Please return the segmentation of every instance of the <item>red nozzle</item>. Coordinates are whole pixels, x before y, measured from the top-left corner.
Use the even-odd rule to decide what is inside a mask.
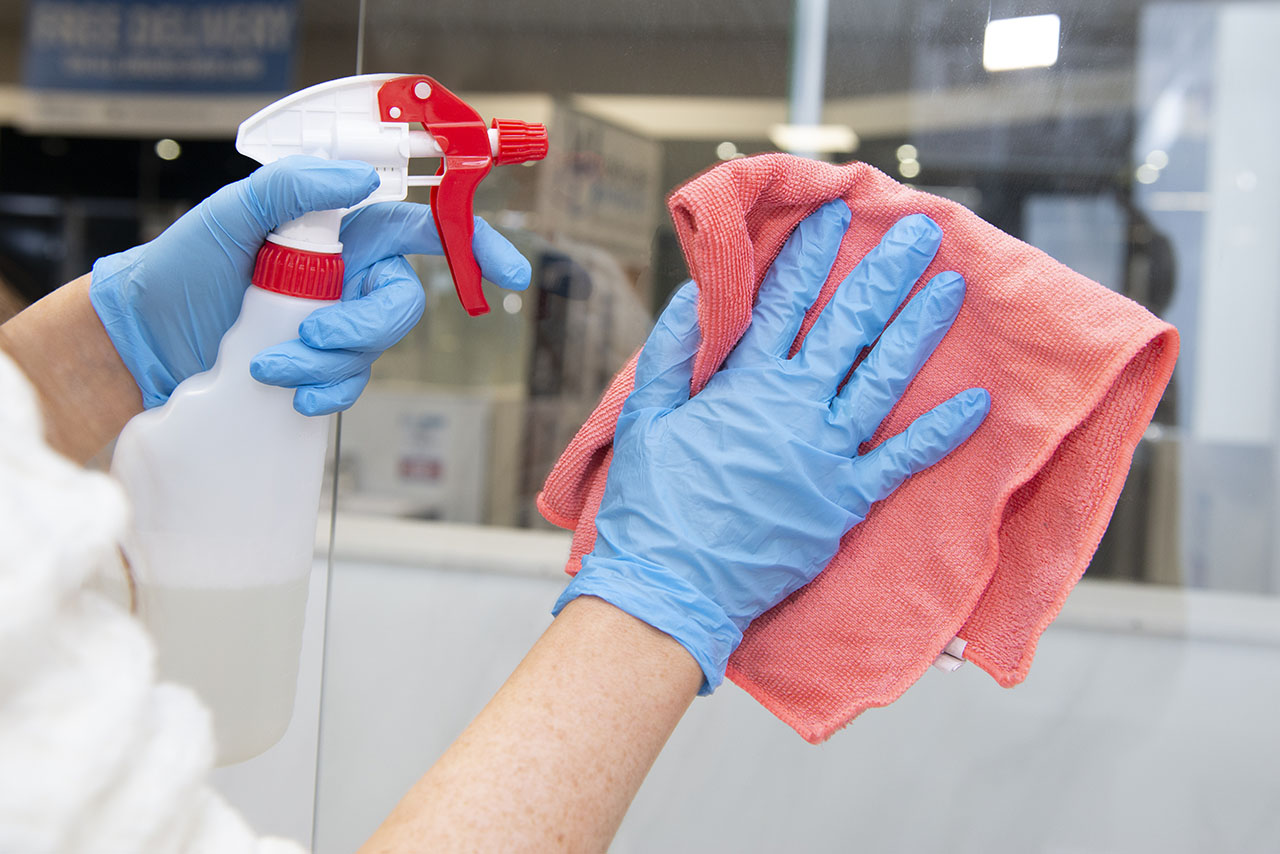
[[[476,188],[495,162],[500,165],[538,160],[546,156],[548,143],[545,126],[510,120],[494,120],[493,127],[499,130],[498,157],[493,156],[487,127],[476,111],[429,76],[416,75],[392,79],[384,84],[377,93],[382,121],[420,122],[433,136],[444,153],[437,175],[441,177],[440,185],[431,188],[432,213],[462,306],[473,317],[489,310],[481,288],[481,274],[471,248],[474,231],[473,199]]]
[[[499,149],[495,159],[496,165],[520,164],[544,159],[548,152],[548,137],[545,125],[527,123],[522,121],[495,118],[490,126],[498,130],[499,142]]]

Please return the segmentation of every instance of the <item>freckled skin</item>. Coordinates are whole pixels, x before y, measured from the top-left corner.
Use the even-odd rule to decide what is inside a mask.
[[[359,852],[365,854],[412,852],[605,852],[641,782],[702,683],[702,671],[684,648],[666,635],[594,597],[581,597],[568,604],[500,691],[427,774],[411,790]]]

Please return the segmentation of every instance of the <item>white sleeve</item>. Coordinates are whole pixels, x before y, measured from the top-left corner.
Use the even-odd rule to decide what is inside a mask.
[[[108,476],[84,470],[52,451],[45,443],[34,391],[12,361],[0,352],[0,767],[0,851],[28,854],[214,854],[303,854],[295,843],[256,836],[244,821],[207,783],[214,753],[209,715],[192,692],[179,686],[155,683],[154,646],[140,623],[117,605],[84,586],[99,571],[121,572],[115,547],[128,513],[123,493]]]

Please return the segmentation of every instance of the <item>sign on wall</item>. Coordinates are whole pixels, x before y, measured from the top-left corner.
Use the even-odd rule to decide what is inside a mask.
[[[230,3],[202,0],[30,0],[26,22],[24,81],[30,88],[79,91],[225,93],[278,93],[290,89],[297,21],[296,0],[254,0]]]
[[[540,168],[538,213],[540,226],[545,231],[598,246],[613,252],[624,265],[640,268],[649,266],[654,234],[662,216],[662,148],[659,142],[558,104],[550,121],[551,149]]]

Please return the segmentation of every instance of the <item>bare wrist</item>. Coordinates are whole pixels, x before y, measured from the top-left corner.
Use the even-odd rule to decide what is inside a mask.
[[[128,420],[143,409],[139,389],[119,356],[88,298],[90,279],[88,274],[54,291],[0,326],[0,347],[17,363],[37,390],[45,419],[46,439],[53,448],[78,462],[85,462],[113,439]]]

